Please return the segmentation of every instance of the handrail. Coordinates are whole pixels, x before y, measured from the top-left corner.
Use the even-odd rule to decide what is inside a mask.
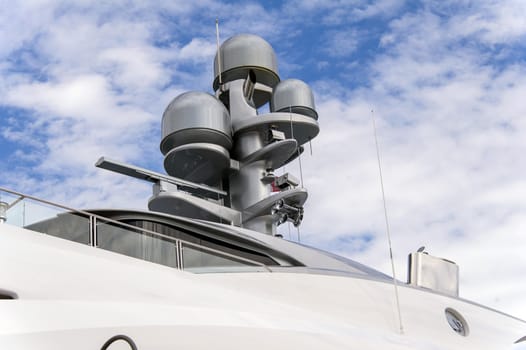
[[[113,223],[133,230],[137,230],[170,240],[177,239],[170,236],[160,233],[122,222],[115,220],[96,214],[92,213],[82,210],[73,208],[36,197],[29,195],[24,194],[16,191],[0,187],[0,191],[9,193],[39,202],[57,207],[68,211],[103,220],[103,221]]]
[[[2,187],[0,187],[0,192],[6,192],[20,197],[14,202],[17,203],[24,199],[28,199],[62,209],[72,213],[80,214],[87,217],[89,219],[90,227],[90,234],[89,241],[91,246],[96,247],[97,237],[97,221],[104,223],[110,223],[127,229],[131,231],[138,231],[144,234],[148,234],[158,238],[173,242],[176,246],[182,244],[196,247],[199,249],[237,260],[263,267],[270,271],[263,263],[246,258],[241,257],[212,248],[200,245],[150,230],[119,221],[86,211],[73,208],[47,200]],[[184,268],[183,264],[177,264],[179,269],[183,269]],[[182,256],[177,259],[182,263]]]

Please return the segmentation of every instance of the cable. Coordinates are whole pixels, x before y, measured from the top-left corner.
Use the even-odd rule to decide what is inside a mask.
[[[303,177],[302,170],[301,157],[301,153],[300,146],[299,144],[297,150],[299,166],[300,173],[301,187],[304,188]],[[289,106],[290,123],[291,133],[291,138],[294,139],[293,124],[292,117],[292,113],[291,106]]]
[[[138,350],[137,346],[131,338],[125,335],[116,335],[107,340],[101,348],[101,350],[107,350],[108,347],[115,342],[119,340],[123,340],[129,344],[131,349],[134,350]]]

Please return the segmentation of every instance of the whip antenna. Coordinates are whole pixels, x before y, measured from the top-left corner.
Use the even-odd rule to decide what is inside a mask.
[[[217,56],[219,79],[219,84],[221,87],[222,83],[222,80],[221,63],[220,46],[219,31],[219,21],[220,20],[216,19],[216,32],[217,52]]]
[[[400,334],[404,334],[401,312],[398,290],[398,284],[396,278],[395,268],[392,250],[392,245],[391,241],[389,221],[388,219],[387,210],[383,180],[381,164],[380,154],[375,121],[374,110],[371,110],[371,114],[373,126],[375,141],[378,164],[380,180],[382,195],[387,236],[388,240],[390,259],[391,263],[393,278],[393,282],[398,315],[399,321]]]

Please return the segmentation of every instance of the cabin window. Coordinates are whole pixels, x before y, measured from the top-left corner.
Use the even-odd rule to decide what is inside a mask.
[[[185,269],[189,269],[205,267],[219,267],[242,266],[247,266],[245,265],[253,266],[257,264],[231,256],[226,255],[219,252],[209,250],[196,246],[190,246],[186,244],[183,244],[182,254],[183,260],[183,266]]]
[[[148,261],[172,267],[178,267],[177,251],[175,241],[167,240],[142,232],[139,230],[135,231],[132,229],[118,226],[112,223],[105,223],[100,220],[97,225],[98,247],[104,249]]]
[[[144,220],[126,220],[125,223],[180,240],[180,247],[176,246],[175,240],[165,240],[153,236],[138,232],[138,236],[145,237],[125,238],[120,238],[126,240],[141,240],[140,250],[137,243],[128,242],[126,251],[130,252],[132,245],[136,247],[132,254],[125,254],[139,257],[143,255],[143,259],[171,266],[187,269],[213,267],[251,266],[266,265],[279,265],[271,258],[258,252],[194,232],[179,229],[165,224]],[[111,244],[122,250],[124,246],[116,242]],[[180,253],[182,266],[177,266],[177,257]],[[99,231],[99,244],[101,243]]]

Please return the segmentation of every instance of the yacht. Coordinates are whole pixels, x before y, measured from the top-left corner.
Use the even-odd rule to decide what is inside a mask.
[[[277,176],[276,170],[292,162],[300,162],[304,146],[317,136],[320,129],[312,91],[305,82],[295,79],[280,80],[275,53],[270,44],[258,36],[245,34],[233,36],[218,47],[214,63],[213,95],[202,92],[187,92],[171,100],[162,117],[160,150],[164,156],[166,175],[101,156],[95,166],[153,184],[147,210],[115,209],[95,209],[79,210],[0,187],[0,349],[48,349],[109,350],[228,349],[517,349],[526,347],[526,322],[459,297],[458,267],[455,263],[419,250],[409,255],[408,282],[403,282],[360,263],[280,237],[277,227],[282,224],[301,226],[308,193],[299,178],[287,172]],[[258,113],[268,104],[268,113]]]

